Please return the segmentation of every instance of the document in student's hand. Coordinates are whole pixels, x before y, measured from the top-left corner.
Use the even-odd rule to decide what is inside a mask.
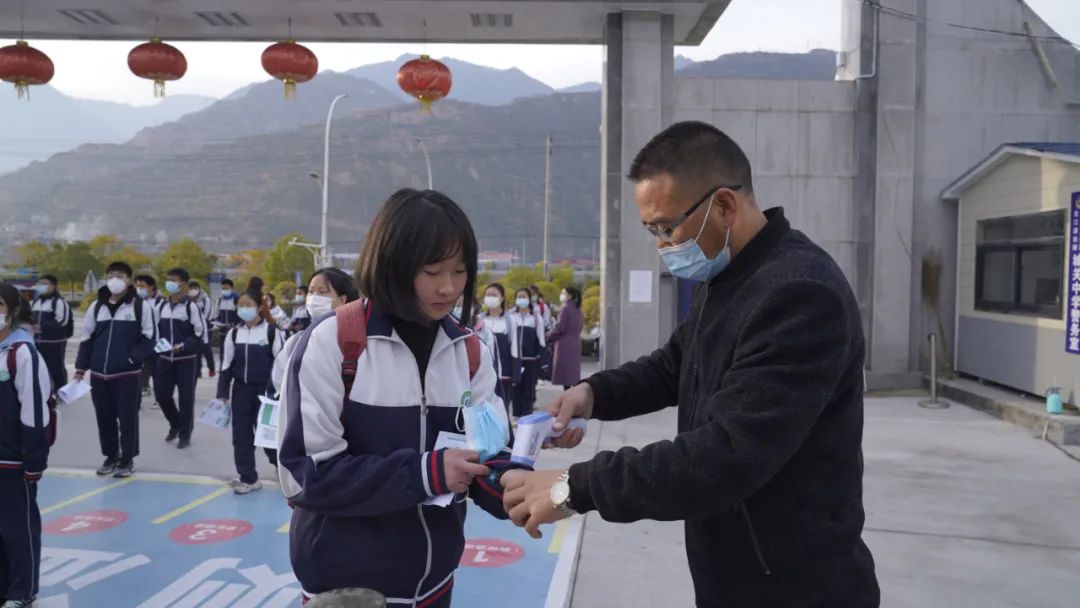
[[[163,338],[160,338],[155,346],[155,352],[159,354],[170,352],[174,349],[171,343]]]
[[[261,403],[257,418],[257,423],[255,433],[254,446],[272,449],[278,449],[278,443],[277,408],[279,402],[264,396],[259,397]]]
[[[467,449],[467,440],[465,434],[451,433],[444,431],[440,431],[435,446],[435,450],[446,449]],[[451,505],[455,495],[452,493],[447,493],[427,499],[421,504],[434,506],[445,507]]]
[[[77,400],[91,392],[91,387],[89,382],[85,380],[75,380],[58,389],[57,393],[60,398],[65,404],[69,404]]]
[[[220,429],[225,429],[229,427],[231,420],[231,410],[230,405],[219,399],[214,399],[203,409],[198,418],[198,422]]]

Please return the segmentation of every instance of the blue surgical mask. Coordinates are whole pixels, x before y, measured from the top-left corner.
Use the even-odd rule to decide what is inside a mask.
[[[39,283],[35,285],[34,290],[36,295],[41,296],[45,295],[47,293],[48,285]]]
[[[530,304],[530,300],[527,298],[516,298],[516,304],[518,308],[527,308]]]
[[[166,281],[165,285],[165,289],[167,293],[171,294],[175,294],[180,290],[180,286],[178,282],[174,281]]]
[[[727,231],[724,248],[712,259],[707,258],[697,241],[703,232],[712,203],[711,199],[705,214],[706,219],[698,233],[693,239],[668,247],[659,249],[659,254],[673,275],[679,278],[698,281],[708,281],[715,277],[727,267],[731,260],[730,241],[730,226]]]
[[[242,321],[247,322],[251,322],[256,318],[257,314],[257,309],[253,307],[237,307],[237,315]]]
[[[505,448],[509,434],[506,421],[489,402],[470,405],[463,408],[464,425],[468,449],[478,451],[481,462],[489,460],[497,455]]]

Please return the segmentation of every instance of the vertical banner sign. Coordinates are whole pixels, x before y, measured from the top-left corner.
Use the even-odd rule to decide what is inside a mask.
[[[1066,305],[1067,310],[1066,321],[1067,328],[1066,341],[1066,352],[1074,354],[1080,354],[1080,192],[1074,192],[1071,196],[1071,202],[1069,210],[1070,218],[1069,244],[1068,255],[1069,278]]]

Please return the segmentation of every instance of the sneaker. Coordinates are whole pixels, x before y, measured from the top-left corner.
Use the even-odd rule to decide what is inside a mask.
[[[113,475],[114,478],[126,478],[131,477],[134,471],[133,463],[130,461],[121,461],[117,467]]]
[[[238,495],[244,495],[262,489],[262,484],[258,480],[253,483],[238,482],[233,488],[234,493]]]
[[[180,430],[173,428],[171,428],[168,433],[165,439],[166,442],[170,442],[176,439]]]
[[[160,410],[161,409],[159,404],[155,401],[150,405],[150,409],[156,410]]]
[[[24,600],[8,600],[1,605],[0,608],[34,608],[36,597]]]
[[[190,438],[180,438],[180,439],[177,445],[178,449],[187,449],[190,445]]]
[[[234,477],[228,481],[228,486],[231,487],[235,487],[242,483],[242,480],[238,477]]]
[[[116,471],[118,463],[118,459],[107,458],[102,465],[96,471],[97,476],[105,476],[112,475]],[[0,608],[6,608],[6,603],[4,606]]]
[[[147,387],[148,388],[143,388],[141,392],[142,396],[150,396],[151,394],[151,390]]]

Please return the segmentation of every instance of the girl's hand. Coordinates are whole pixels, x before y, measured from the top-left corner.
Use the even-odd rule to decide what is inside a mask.
[[[485,476],[490,474],[490,468],[479,463],[479,453],[473,450],[445,449],[443,460],[446,485],[450,491],[457,494],[466,493],[474,478],[478,476]]]

